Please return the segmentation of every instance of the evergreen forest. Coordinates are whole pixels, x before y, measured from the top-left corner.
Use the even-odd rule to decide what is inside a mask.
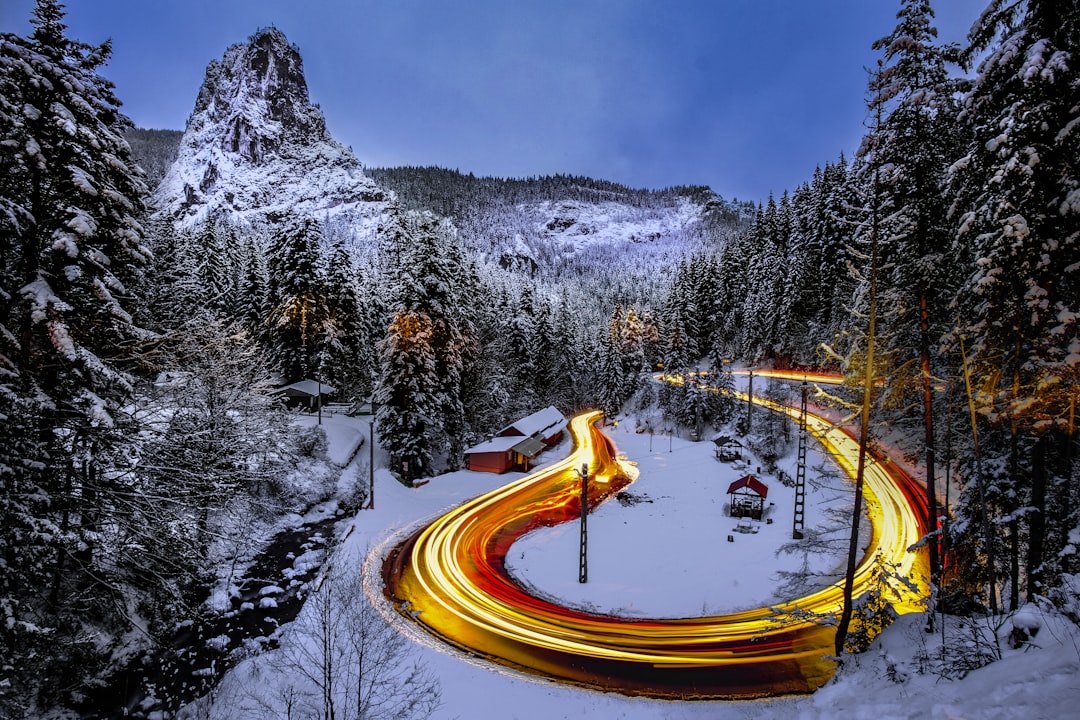
[[[912,463],[925,473],[932,514],[935,600],[950,613],[1005,612],[1035,597],[1053,599],[1080,568],[1080,461],[1076,421],[1080,376],[1080,5],[1076,0],[988,0],[964,47],[938,44],[930,0],[901,0],[894,28],[882,28],[877,66],[867,70],[865,135],[856,154],[828,159],[803,183],[757,202],[728,201],[699,186],[643,190],[571,175],[503,180],[436,168],[377,168],[365,172],[393,197],[376,237],[361,246],[343,221],[282,210],[242,225],[221,214],[183,228],[154,213],[151,193],[175,156],[179,134],[137,130],[124,115],[107,75],[111,46],[91,46],[69,36],[60,2],[36,0],[29,36],[0,35],[0,717],[30,717],[45,708],[70,707],[124,662],[131,647],[150,647],[200,607],[221,565],[252,555],[275,516],[302,510],[334,491],[318,431],[297,429],[271,389],[316,376],[348,404],[373,403],[385,465],[407,486],[462,465],[462,452],[515,418],[552,404],[567,414],[600,407],[611,417],[657,406],[687,437],[734,420],[730,375],[732,365],[839,370],[849,382],[814,401],[858,412],[864,376],[872,375],[870,439],[901,435]],[[524,208],[549,202],[581,217],[600,202],[618,203],[629,220],[643,223],[683,203],[698,218],[677,233],[583,246],[574,253],[547,245]],[[652,383],[660,369],[674,375],[708,370],[713,388]]]

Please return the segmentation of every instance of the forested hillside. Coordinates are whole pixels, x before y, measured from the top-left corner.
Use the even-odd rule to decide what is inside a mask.
[[[178,155],[183,131],[162,129],[145,129],[132,127],[125,132],[125,138],[130,146],[133,157],[146,174],[146,180],[149,187],[153,188],[158,185]]]
[[[1080,285],[1080,2],[990,0],[964,48],[938,45],[928,0],[902,0],[895,28],[885,28],[867,90],[867,135],[856,155],[829,159],[806,182],[752,206],[695,186],[653,191],[567,176],[502,181],[433,168],[364,169],[349,150],[333,140],[308,95],[299,52],[276,28],[262,29],[211,63],[188,127],[167,170],[172,136],[134,131],[104,74],[111,49],[68,38],[60,3],[37,0],[31,36],[0,36],[0,574],[0,713],[17,719],[76,704],[85,692],[200,610],[219,573],[251,557],[272,522],[337,493],[319,432],[300,432],[268,392],[276,385],[312,377],[336,387],[341,401],[375,400],[380,442],[389,468],[405,485],[461,465],[463,448],[537,407],[603,408],[611,415],[659,406],[673,427],[698,431],[732,420],[731,396],[681,385],[657,390],[648,373],[714,369],[715,390],[731,389],[730,363],[834,367],[850,377],[844,409],[854,411],[869,376],[872,439],[903,443],[926,477],[930,513],[949,483],[951,512],[930,544],[951,558],[933,569],[945,609],[1001,611],[1038,596],[1053,602],[1079,570],[1080,464],[1077,446]]]

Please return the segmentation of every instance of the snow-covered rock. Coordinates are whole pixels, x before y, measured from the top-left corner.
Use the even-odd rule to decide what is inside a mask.
[[[300,54],[278,29],[261,29],[245,42],[230,46],[220,61],[211,61],[180,144],[178,155],[151,199],[157,214],[184,228],[196,225],[218,215],[235,224],[258,221],[287,211],[324,220],[341,218],[357,229],[359,236],[370,235],[382,219],[393,197],[367,177],[353,152],[330,137],[321,111],[310,102]]]

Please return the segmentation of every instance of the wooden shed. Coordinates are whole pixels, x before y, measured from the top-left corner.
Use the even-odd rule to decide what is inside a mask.
[[[518,467],[527,471],[531,461],[546,448],[539,438],[515,436],[498,436],[465,451],[465,467],[470,470],[485,472],[502,473]]]
[[[747,517],[757,520],[763,519],[764,503],[768,493],[768,487],[752,475],[747,475],[731,483],[727,491],[729,495],[730,516],[738,518]]]

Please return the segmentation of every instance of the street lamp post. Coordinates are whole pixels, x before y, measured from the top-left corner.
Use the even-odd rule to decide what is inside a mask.
[[[587,583],[587,526],[588,504],[588,489],[589,467],[585,462],[577,471],[579,477],[581,481],[580,543],[579,548],[579,583]]]
[[[370,405],[369,440],[369,494],[368,503],[365,509],[374,509],[374,469],[375,453],[374,449],[375,443],[374,426],[375,428],[377,405],[372,394]]]

